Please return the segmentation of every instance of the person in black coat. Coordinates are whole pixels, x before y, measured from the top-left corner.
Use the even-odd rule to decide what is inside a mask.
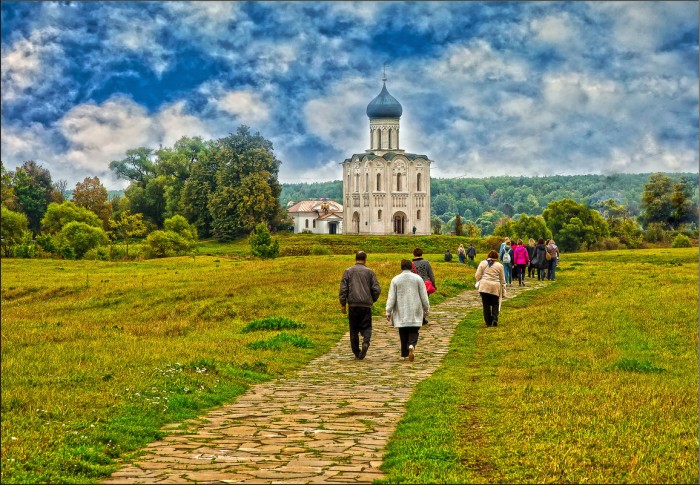
[[[534,269],[535,269],[532,263],[532,260],[534,256],[534,252],[536,244],[534,240],[535,239],[530,238],[526,247],[527,251],[528,251],[528,255],[530,262],[528,266],[528,277],[532,277],[534,274]]]
[[[532,262],[532,266],[537,269],[537,276],[538,280],[545,280],[545,268],[547,267],[546,254],[546,248],[545,243],[543,238],[540,238],[537,243],[534,249],[533,253]]]

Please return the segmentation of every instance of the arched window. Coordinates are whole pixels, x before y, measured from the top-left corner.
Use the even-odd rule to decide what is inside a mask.
[[[381,191],[381,174],[377,174],[376,177],[376,191]]]
[[[316,222],[315,218],[312,222],[312,227],[315,228],[316,228]]]
[[[417,220],[420,220],[421,218],[421,210],[417,210]]]
[[[369,192],[370,191],[369,182],[369,173],[366,173],[365,188],[365,192]]]
[[[392,142],[392,131],[390,128],[388,131],[388,148],[390,149],[393,147]]]
[[[354,191],[357,192],[359,191],[359,174],[355,174],[355,180]]]
[[[305,228],[308,228],[309,226],[309,221],[307,218],[305,221]]]
[[[382,210],[380,210],[382,209],[378,210],[378,220],[380,220],[381,222],[382,218]]]
[[[418,173],[417,176],[417,191],[422,191],[422,174]]]
[[[348,192],[350,192],[352,191],[351,182],[351,175],[348,171],[347,178],[347,188]]]
[[[401,173],[398,173],[397,176],[397,191],[401,191],[402,189],[402,180]]]
[[[381,149],[382,147],[382,130],[378,129],[380,130],[377,130],[378,134],[378,149]]]

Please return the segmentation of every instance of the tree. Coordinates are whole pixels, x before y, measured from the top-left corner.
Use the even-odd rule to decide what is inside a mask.
[[[39,231],[41,219],[48,205],[52,199],[53,186],[51,178],[50,172],[31,160],[26,162],[13,173],[12,184],[16,197],[17,205],[18,209],[26,215],[28,220],[30,230],[35,234]]]
[[[468,220],[464,226],[464,235],[465,235],[471,238],[477,238],[481,236],[481,230],[473,221],[469,220]]]
[[[432,217],[431,220],[431,229],[433,234],[440,234],[441,232],[442,226],[442,222],[440,218],[438,217]]]
[[[73,192],[72,201],[78,206],[86,208],[96,214],[103,222],[103,227],[108,227],[108,222],[111,216],[112,211],[112,207],[108,200],[108,194],[107,190],[97,177],[86,177],[83,182],[77,183]]]
[[[643,216],[642,218],[645,225],[655,222],[661,223],[669,227],[672,225],[673,220],[672,216],[673,210],[672,194],[673,190],[671,178],[662,173],[655,173],[650,175],[648,180],[644,187],[642,197]]]
[[[457,214],[455,218],[455,226],[454,224],[455,231],[455,235],[458,236],[462,236],[463,234],[463,224],[461,218],[459,214]]]
[[[11,257],[13,253],[13,248],[22,243],[28,230],[28,219],[24,214],[10,210],[3,205],[1,208],[0,219],[0,242],[2,251],[5,257]]]
[[[64,179],[60,179],[53,183],[52,200],[52,202],[62,203],[66,199],[68,182]]]
[[[165,220],[164,223],[165,230],[174,232],[180,235],[187,240],[192,241],[197,240],[197,233],[196,228],[189,224],[183,216],[179,215],[174,216]]]
[[[132,214],[127,210],[123,212],[114,220],[109,221],[110,226],[116,239],[125,241],[126,247],[126,255],[128,258],[129,238],[142,236],[146,234],[147,229],[143,221],[143,214]]]
[[[682,224],[697,221],[697,210],[692,201],[692,188],[690,182],[687,178],[683,177],[679,182],[673,185],[673,192],[671,196],[672,213],[670,218],[675,228],[677,228]]]
[[[12,184],[12,180],[14,176],[14,172],[9,172],[5,169],[4,165],[0,160],[0,194],[2,206],[14,211],[17,210],[17,198]]]
[[[151,159],[154,150],[144,147],[127,150],[126,157],[122,160],[110,162],[109,167],[120,179],[126,179],[138,183],[143,183],[149,178],[155,175],[155,166]]]
[[[225,241],[247,233],[262,221],[267,225],[273,225],[280,216],[279,197],[281,189],[277,177],[279,162],[272,153],[272,144],[258,134],[251,135],[247,126],[240,126],[237,133],[217,141],[210,155],[218,167],[216,178],[216,188],[210,193],[208,206],[212,219],[213,234],[218,240]]]
[[[49,205],[41,221],[41,227],[44,232],[52,234],[56,234],[60,232],[64,226],[70,222],[82,222],[94,227],[102,227],[102,222],[96,214],[83,207],[79,207],[71,201],[66,201],[60,204],[54,202]]]
[[[264,222],[260,222],[251,233],[249,237],[249,243],[251,247],[251,251],[253,255],[264,259],[277,257],[279,253],[279,244],[277,240],[272,240],[270,233]]]
[[[522,213],[516,221],[514,230],[514,234],[517,239],[529,240],[530,238],[537,240],[541,238],[545,240],[552,238],[552,231],[548,228],[544,218],[540,215],[529,216]]]
[[[609,228],[607,223],[600,213],[570,199],[563,199],[549,203],[543,214],[544,219],[553,236],[562,250],[567,251],[577,251],[584,242],[589,249],[595,243],[605,237],[609,236]]]
[[[100,227],[92,226],[83,222],[72,221],[66,224],[58,235],[59,246],[68,246],[72,248],[77,258],[81,258],[85,253],[91,249],[108,243],[108,238],[104,230]]]
[[[184,184],[181,194],[180,206],[183,214],[197,229],[198,233],[201,237],[207,237],[211,236],[213,228],[213,219],[208,205],[211,195],[217,187],[216,180],[216,175],[218,171],[218,161],[207,153],[202,152],[198,158],[194,160],[191,167],[190,176]]]

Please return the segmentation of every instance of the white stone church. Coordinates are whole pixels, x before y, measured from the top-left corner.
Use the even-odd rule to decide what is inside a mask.
[[[343,162],[343,214],[345,234],[368,234],[375,235],[398,234],[412,234],[414,226],[416,235],[430,235],[430,161],[426,155],[407,153],[400,147],[400,118],[403,112],[401,104],[387,91],[385,75],[382,91],[368,105],[366,111],[370,124],[370,148],[359,154],[354,154]]]

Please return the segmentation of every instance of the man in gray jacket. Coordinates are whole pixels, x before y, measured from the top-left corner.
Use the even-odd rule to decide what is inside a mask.
[[[370,344],[372,332],[372,320],[371,309],[374,302],[376,302],[381,292],[381,288],[374,271],[366,267],[367,254],[363,251],[357,251],[355,258],[356,264],[345,270],[341,279],[339,296],[341,311],[348,314],[350,333],[350,340],[351,348],[356,358],[360,360],[365,357]],[[359,333],[363,338],[361,349],[359,342]],[[349,309],[345,310],[347,305]]]

